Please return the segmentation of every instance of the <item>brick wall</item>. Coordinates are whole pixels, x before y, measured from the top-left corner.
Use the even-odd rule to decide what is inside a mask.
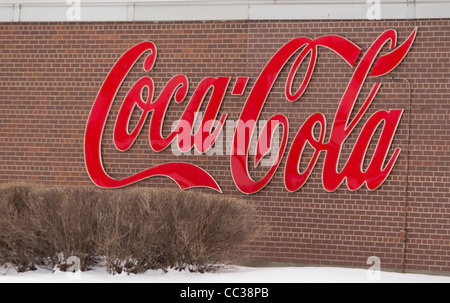
[[[218,182],[225,194],[243,197],[256,206],[269,231],[267,235],[249,246],[248,250],[256,261],[317,265],[347,266],[367,268],[366,261],[369,256],[379,256],[384,269],[402,270],[403,244],[399,239],[406,213],[408,235],[404,265],[407,271],[450,272],[450,154],[450,87],[450,20],[441,20],[393,21],[370,22],[366,21],[262,21],[127,23],[0,23],[0,182],[27,181],[49,184],[94,186],[86,173],[83,151],[84,131],[91,107],[104,79],[115,62],[127,49],[144,40],[154,41],[158,48],[158,59],[150,76],[155,80],[156,96],[172,76],[181,73],[186,74],[190,82],[190,94],[203,78],[208,76],[251,77],[248,89],[252,87],[262,69],[276,51],[289,40],[302,36],[314,38],[330,34],[342,35],[355,43],[365,51],[382,32],[392,28],[397,30],[400,42],[404,41],[415,27],[419,27],[417,39],[408,56],[394,72],[382,78],[383,86],[362,122],[379,109],[406,109],[391,149],[402,147],[402,153],[393,171],[385,183],[375,191],[369,191],[364,187],[352,193],[344,184],[333,193],[326,192],[321,185],[323,154],[309,180],[299,192],[289,193],[283,183],[285,158],[271,182],[258,194],[244,197],[233,183],[230,171],[229,156],[173,156],[169,149],[157,155],[149,148],[147,136],[148,124],[132,149],[124,154],[113,148],[112,132],[120,101],[113,105],[103,140],[103,156],[105,169],[114,177],[125,177],[156,164],[172,161],[188,161],[209,171]],[[287,115],[290,126],[288,148],[301,125],[312,113],[323,112],[327,118],[327,139],[338,104],[352,74],[352,69],[333,52],[321,49],[313,80],[301,101],[293,103],[286,102],[283,89],[288,70],[283,70],[264,108],[261,119],[267,119],[275,113]],[[242,96],[232,96],[230,87],[220,113],[228,113],[228,120],[237,120],[249,90]],[[134,82],[144,75],[140,68],[134,68],[121,89],[116,100],[122,100]],[[164,133],[168,133],[171,123],[179,118],[185,105],[171,104],[166,119]],[[140,182],[139,186],[175,186],[169,179],[157,177]],[[342,150],[342,166],[359,132],[359,127]],[[412,109],[409,115],[409,91],[406,81],[399,78],[406,78],[412,86]],[[267,168],[252,169],[252,176],[257,180]],[[362,96],[366,96],[373,82],[369,81],[363,89]],[[409,143],[407,139],[409,123],[411,132]]]

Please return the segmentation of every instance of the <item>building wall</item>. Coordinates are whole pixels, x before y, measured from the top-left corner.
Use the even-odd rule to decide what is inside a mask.
[[[371,256],[380,257],[383,269],[402,270],[403,244],[400,233],[404,226],[405,210],[408,235],[406,244],[405,267],[406,271],[450,272],[450,144],[450,71],[450,19],[423,20],[358,21],[350,20],[315,21],[214,21],[74,23],[58,22],[0,23],[0,182],[26,181],[52,185],[77,185],[94,186],[86,172],[83,149],[86,124],[92,105],[103,82],[112,66],[127,49],[144,40],[154,41],[158,48],[158,59],[150,75],[154,81],[156,97],[169,79],[177,74],[185,74],[190,80],[190,95],[201,80],[207,76],[251,77],[244,96],[232,96],[230,87],[219,113],[228,113],[228,120],[237,120],[250,90],[262,69],[278,49],[291,39],[302,36],[314,38],[330,34],[342,35],[361,47],[364,53],[382,32],[391,28],[397,30],[401,44],[417,26],[418,34],[410,53],[394,72],[382,78],[383,85],[374,102],[342,150],[342,166],[364,123],[370,115],[378,110],[401,109],[405,110],[391,149],[402,148],[402,152],[390,176],[382,186],[372,192],[364,188],[351,192],[344,183],[334,192],[327,192],[321,184],[323,161],[322,154],[311,177],[303,188],[292,194],[285,189],[283,181],[286,156],[271,182],[259,193],[247,196],[240,193],[231,179],[229,156],[174,156],[170,148],[160,153],[153,152],[148,143],[149,121],[130,152],[123,153],[114,148],[112,137],[114,122],[121,102],[134,82],[145,75],[140,64],[132,70],[117,97],[105,130],[102,152],[106,171],[116,178],[125,177],[156,164],[175,161],[186,161],[204,168],[217,180],[225,195],[241,197],[258,207],[261,220],[268,230],[266,235],[246,248],[254,261],[314,265],[348,266],[367,268],[366,261]],[[288,148],[301,125],[312,113],[321,112],[327,117],[327,139],[340,100],[354,71],[333,52],[321,48],[313,79],[301,101],[288,103],[284,96],[284,84],[289,69],[283,70],[264,108],[261,119],[267,119],[277,112],[286,115],[290,124]],[[163,133],[168,134],[171,124],[180,117],[185,104],[170,104]],[[156,177],[141,182],[135,186],[176,187],[168,178]],[[267,168],[256,168],[251,171],[255,180],[262,176]],[[366,96],[375,81],[371,80],[363,87],[362,96]],[[412,87],[411,115],[408,110],[410,102],[407,82],[401,79],[407,79]]]

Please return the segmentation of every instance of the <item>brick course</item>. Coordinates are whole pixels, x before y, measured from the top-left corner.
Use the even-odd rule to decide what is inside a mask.
[[[450,119],[450,19],[440,20],[383,21],[267,21],[91,23],[0,23],[0,182],[27,181],[48,184],[94,186],[89,179],[84,164],[83,145],[85,127],[93,102],[104,79],[115,62],[127,49],[144,40],[154,41],[158,48],[158,59],[150,76],[154,79],[156,96],[171,77],[180,73],[186,74],[190,82],[190,95],[202,79],[209,76],[228,76],[233,78],[220,112],[228,114],[228,120],[237,120],[247,95],[264,66],[278,49],[291,39],[302,36],[314,38],[330,34],[342,35],[357,44],[364,52],[383,31],[391,28],[397,30],[401,44],[417,26],[419,29],[415,44],[406,58],[391,74],[382,78],[383,87],[357,129],[343,149],[340,165],[344,164],[362,125],[371,114],[380,109],[401,109],[405,111],[391,149],[402,148],[402,153],[387,181],[375,191],[369,191],[364,187],[352,193],[344,184],[333,193],[326,192],[321,185],[323,154],[307,184],[296,193],[286,192],[283,181],[286,156],[271,182],[258,194],[243,197],[232,181],[228,156],[173,156],[170,149],[158,154],[151,151],[147,140],[148,124],[130,151],[121,153],[115,149],[112,140],[112,132],[120,103],[134,82],[144,75],[140,63],[132,71],[121,89],[113,106],[103,140],[103,155],[105,168],[113,177],[124,177],[156,164],[172,161],[187,161],[206,169],[218,182],[225,194],[244,198],[256,206],[262,219],[269,229],[268,234],[246,248],[256,261],[314,265],[346,266],[367,268],[366,261],[369,256],[379,256],[383,269],[402,270],[403,244],[400,240],[406,202],[408,235],[405,264],[406,271],[417,271],[450,273]],[[288,70],[283,70],[264,108],[261,119],[267,119],[276,113],[287,115],[290,126],[288,148],[301,125],[312,113],[321,112],[327,117],[327,137],[340,99],[352,74],[352,69],[333,52],[321,49],[311,84],[300,101],[293,103],[286,102],[283,89]],[[165,134],[184,109],[184,104],[171,104],[165,122]],[[231,91],[236,77],[251,77],[244,96],[232,96]],[[137,186],[176,186],[167,178],[152,178],[141,182]],[[409,115],[409,91],[404,78],[412,85],[412,109]],[[252,176],[256,179],[264,174],[265,168],[252,169]],[[374,81],[369,79],[361,95],[366,96]],[[409,145],[407,138],[409,119],[411,133]],[[408,173],[406,162],[409,156]]]

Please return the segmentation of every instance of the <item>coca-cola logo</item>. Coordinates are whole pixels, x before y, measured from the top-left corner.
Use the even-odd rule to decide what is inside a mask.
[[[264,68],[252,88],[243,106],[234,136],[230,158],[231,175],[238,189],[245,194],[253,194],[264,188],[271,180],[285,156],[284,182],[287,190],[292,192],[300,189],[306,182],[321,155],[324,160],[322,176],[324,190],[335,191],[345,180],[349,190],[355,191],[365,184],[370,191],[378,188],[389,176],[400,154],[400,149],[396,148],[387,158],[404,109],[380,110],[368,117],[364,126],[359,123],[379,91],[381,83],[374,84],[368,97],[350,120],[352,112],[361,90],[367,79],[383,76],[394,70],[407,55],[413,44],[417,33],[416,28],[406,41],[397,47],[397,33],[390,29],[380,35],[360,59],[361,49],[345,37],[330,35],[314,39],[302,37],[291,40],[278,50]],[[141,133],[146,120],[150,118],[149,141],[151,149],[156,152],[161,152],[174,143],[184,152],[194,148],[201,153],[206,153],[214,144],[223,128],[228,115],[224,114],[218,117],[220,108],[232,79],[226,76],[205,78],[186,102],[189,83],[186,75],[175,75],[165,86],[156,99],[153,79],[147,76],[136,81],[121,104],[114,128],[114,144],[119,151],[126,152]],[[353,68],[353,74],[342,98],[339,103],[328,140],[325,133],[327,126],[324,114],[316,112],[305,121],[295,136],[285,158],[288,140],[289,126],[287,117],[281,113],[272,116],[260,130],[254,166],[271,150],[273,133],[281,131],[280,142],[276,157],[263,178],[255,180],[250,176],[248,159],[250,146],[249,137],[238,135],[243,130],[253,135],[263,107],[279,75],[290,59],[294,59],[285,86],[286,102],[296,102],[302,97],[312,79],[320,48],[327,48],[333,51]],[[221,192],[220,186],[209,172],[191,163],[177,162],[157,165],[122,179],[112,178],[104,169],[101,152],[102,138],[107,120],[119,89],[140,57],[146,54],[143,70],[150,73],[157,59],[157,46],[151,42],[142,42],[128,50],[115,64],[106,78],[93,105],[87,124],[85,135],[85,161],[88,174],[94,183],[100,187],[113,188],[123,187],[153,176],[169,177],[182,189],[205,187]],[[182,116],[169,135],[162,136],[164,118],[170,102],[187,103]],[[344,167],[338,172],[338,164],[343,144],[356,129],[361,130]],[[376,130],[380,132],[375,150],[368,166],[364,171],[363,164],[370,142]],[[250,78],[240,77],[234,80],[233,95],[242,96]],[[195,116],[209,92],[209,99],[199,129],[194,133]],[[306,169],[300,172],[299,165],[307,144],[314,150]],[[302,64],[307,64],[307,71],[299,88],[293,87],[294,79]],[[129,122],[135,106],[139,108],[142,113],[135,127],[130,131]],[[378,54],[386,44],[391,49],[390,53],[383,55]],[[318,137],[314,135],[314,131],[321,133]]]

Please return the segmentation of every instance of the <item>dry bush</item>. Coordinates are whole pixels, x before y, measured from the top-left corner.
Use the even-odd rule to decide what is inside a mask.
[[[68,267],[66,260],[71,256],[79,257],[81,264],[81,270],[89,270],[98,260],[95,253],[96,245],[94,237],[96,236],[95,211],[100,196],[99,192],[91,189],[62,187],[45,188],[31,185],[15,184],[7,184],[0,187],[0,263],[10,263],[21,272],[34,269],[36,265],[52,268],[57,264],[63,271]]]
[[[241,244],[253,239],[257,232],[256,215],[254,209],[250,207],[243,201],[216,195],[208,195],[195,192],[186,192],[162,190],[149,192],[150,197],[149,203],[145,205],[150,216],[156,235],[155,251],[158,252],[161,267],[173,267],[180,270],[188,269],[192,271],[206,271],[213,270],[215,266],[234,260],[239,256],[238,249]]]
[[[137,273],[152,269],[162,269],[173,268],[201,272],[213,270],[217,267],[232,261],[236,261],[239,256],[239,246],[253,239],[257,235],[258,229],[255,210],[243,201],[216,195],[208,195],[197,192],[183,192],[176,190],[168,190],[136,188],[102,196],[107,199],[101,204],[108,209],[102,212],[102,225],[104,229],[98,234],[105,235],[104,239],[98,239],[98,243],[103,247],[102,254],[106,257],[109,273],[120,273],[124,271],[130,273]]]
[[[108,272],[120,274],[123,270],[129,273],[137,273],[145,271],[152,268],[148,261],[148,256],[150,252],[148,247],[153,239],[153,232],[150,225],[139,210],[139,205],[143,202],[141,193],[136,190],[123,190],[119,191],[115,191],[102,195],[102,200],[98,214],[99,218],[99,229],[98,236],[96,240],[100,251],[100,255],[105,256]]]
[[[102,259],[106,261],[108,273],[139,273],[151,269],[165,269],[172,268],[202,272],[213,270],[218,266],[237,259],[240,255],[239,246],[254,239],[258,232],[255,210],[243,201],[219,195],[209,195],[198,192],[184,192],[177,190],[134,188],[115,190],[102,190],[95,188],[73,187],[52,187],[48,188],[18,184],[0,186],[0,263],[10,263],[20,271],[33,270],[36,266],[57,267],[65,271],[71,264],[66,264],[67,258],[74,256],[80,258],[82,271],[89,270]]]
[[[36,265],[42,265],[45,254],[42,247],[39,245],[39,241],[29,220],[33,215],[32,210],[29,204],[29,196],[31,188],[23,184],[15,185],[3,185],[0,189],[0,264],[5,263],[9,263],[14,264],[19,272],[22,272],[36,269]]]
[[[81,188],[61,187],[54,187],[50,188],[41,188],[31,193],[31,200],[35,215],[31,219],[35,232],[40,235],[40,243],[45,244],[52,259],[63,271],[72,264],[66,264],[66,260],[72,256],[79,258],[82,272],[91,269],[99,260],[97,253],[97,245],[96,241],[97,233],[97,208],[101,194],[98,190],[80,187]]]

